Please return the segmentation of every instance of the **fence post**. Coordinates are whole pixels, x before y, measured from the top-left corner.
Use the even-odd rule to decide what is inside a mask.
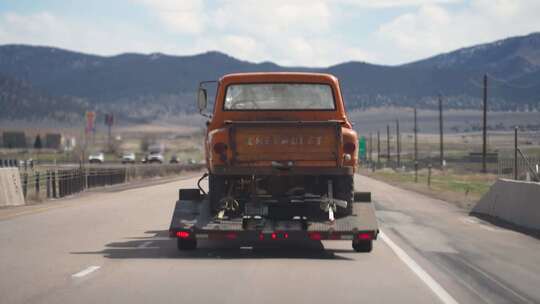
[[[49,198],[51,197],[51,185],[50,172],[48,169],[46,172],[46,197]]]
[[[66,189],[67,195],[71,195],[72,193],[72,188],[73,174],[73,170],[69,170],[68,177],[68,179],[66,181]]]
[[[53,171],[52,172],[52,196],[53,198],[57,198],[57,186],[56,175],[57,171],[55,170]]]
[[[35,188],[36,196],[39,197],[40,187],[40,172],[38,171],[36,171],[34,175],[35,175]]]
[[[429,164],[428,165],[428,176],[427,183],[429,188],[431,188],[431,177],[432,167],[431,163]]]
[[[28,175],[29,174],[25,173],[23,175],[23,195],[25,199],[27,195],[28,178]]]
[[[58,181],[59,189],[59,197],[61,198],[65,196],[65,171],[63,170],[61,171],[59,171]]]

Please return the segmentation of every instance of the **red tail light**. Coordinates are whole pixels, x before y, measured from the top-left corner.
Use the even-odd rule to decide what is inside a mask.
[[[311,232],[308,234],[310,239],[313,240],[321,240],[322,238],[322,237],[321,233],[317,232]]]
[[[214,152],[218,154],[222,154],[225,153],[228,147],[227,144],[219,142],[215,144],[214,144],[213,148]]]
[[[356,147],[355,143],[349,142],[345,143],[344,142],[343,149],[344,153],[346,153],[350,154],[354,153]]]
[[[265,238],[263,233],[260,233],[259,236],[259,240],[264,240],[264,238]]]
[[[372,240],[372,234],[367,232],[362,232],[364,233],[359,233],[357,236],[358,239],[361,240]]]
[[[177,237],[184,239],[186,239],[190,237],[190,233],[187,231],[180,231],[176,233]]]
[[[271,236],[271,238],[275,240],[276,238],[277,240],[277,234],[276,233],[272,233]]]
[[[234,232],[230,232],[226,234],[225,233],[225,238],[232,240],[233,240],[237,238],[237,234]]]

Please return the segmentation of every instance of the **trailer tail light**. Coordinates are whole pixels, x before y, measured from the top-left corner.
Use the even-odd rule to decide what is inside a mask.
[[[317,232],[310,232],[308,235],[311,240],[321,240],[322,238],[322,237],[321,233]]]
[[[360,240],[372,240],[373,238],[371,233],[366,232],[362,232],[357,235],[357,238]]]
[[[225,236],[226,239],[232,240],[236,239],[238,235],[236,234],[238,233],[232,232],[228,232],[230,233],[226,233]]]
[[[355,152],[356,147],[355,143],[349,142],[345,143],[344,142],[343,149],[344,153],[351,154]]]
[[[186,239],[190,237],[190,233],[187,231],[180,231],[176,233],[177,237],[179,238]]]
[[[213,149],[215,153],[220,154],[224,154],[226,151],[228,147],[227,144],[221,142],[217,142],[219,143],[214,144]]]
[[[263,233],[260,233],[259,236],[259,240],[264,240],[264,238],[265,238]]]
[[[275,240],[276,238],[277,240],[277,234],[276,233],[272,233],[271,235],[271,239]]]
[[[283,233],[283,237],[284,239],[288,239],[289,236],[288,233]]]

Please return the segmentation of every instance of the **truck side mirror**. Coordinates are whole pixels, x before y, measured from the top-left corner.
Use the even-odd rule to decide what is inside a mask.
[[[199,88],[198,91],[198,95],[197,102],[199,110],[202,114],[202,111],[206,109],[207,105],[207,93],[205,89],[201,88]]]

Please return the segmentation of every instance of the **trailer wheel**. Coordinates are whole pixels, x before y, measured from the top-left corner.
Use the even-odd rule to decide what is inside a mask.
[[[209,187],[209,197],[211,212],[216,213],[219,207],[219,202],[224,196],[226,192],[226,180],[224,176],[209,174],[209,181],[208,179]]]
[[[371,252],[373,247],[373,241],[371,240],[366,241],[358,240],[353,240],[352,245],[354,251],[359,252]]]
[[[185,239],[177,238],[177,246],[178,250],[184,251],[185,250],[195,250],[197,246],[197,242],[196,239]]]
[[[338,208],[337,212],[336,212],[338,216],[344,216],[351,215],[353,210],[352,205],[354,197],[354,179],[353,175],[343,175],[345,176],[340,176],[333,178],[333,184],[334,192],[333,194],[334,198],[346,201],[347,203],[347,209],[342,208]]]

